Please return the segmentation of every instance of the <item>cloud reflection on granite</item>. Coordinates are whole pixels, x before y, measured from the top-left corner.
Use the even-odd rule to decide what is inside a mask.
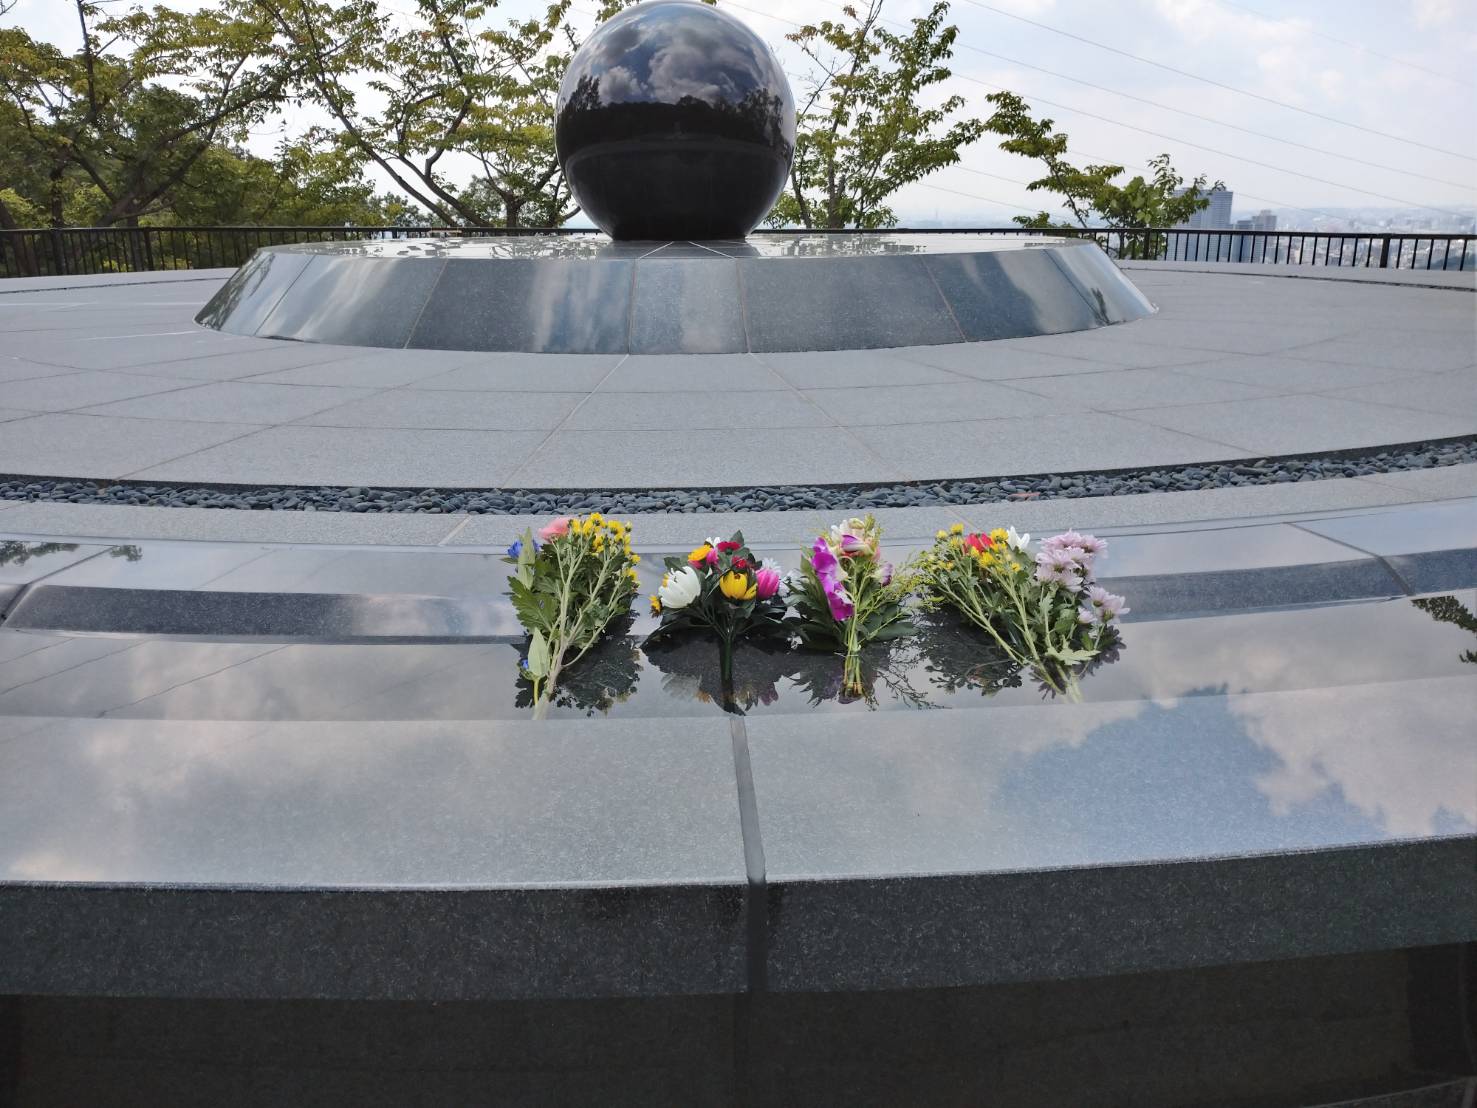
[[[498,634],[499,642],[332,644],[267,639],[219,642],[76,636],[24,632],[29,644],[48,637],[56,647],[0,663],[0,715],[105,715],[176,719],[518,719],[527,715],[516,700],[519,631],[509,619],[460,629]],[[1473,639],[1462,626],[1437,620],[1404,599],[1224,616],[1129,623],[1122,659],[1095,668],[1080,684],[1086,701],[1169,701],[1213,689],[1233,693],[1359,686],[1430,677],[1476,675],[1463,658]],[[1034,682],[1004,666],[981,635],[924,621],[924,634],[865,654],[871,691],[855,701],[839,697],[839,659],[825,654],[741,648],[734,675],[742,711],[756,715],[1038,704],[1043,695]],[[630,639],[617,639],[565,677],[570,700],[552,714],[646,717],[700,716],[722,712],[715,645],[693,638],[666,650],[636,651]],[[384,629],[388,618],[404,636],[447,633],[446,612],[394,597],[360,599],[388,604],[387,610],[344,608],[334,633]],[[0,629],[0,647],[23,632]],[[648,624],[639,616],[631,627],[637,640]]]

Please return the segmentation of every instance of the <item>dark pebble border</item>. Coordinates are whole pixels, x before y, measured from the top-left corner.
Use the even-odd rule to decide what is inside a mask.
[[[726,512],[821,509],[841,511],[1095,497],[1278,484],[1435,468],[1477,461],[1477,435],[1359,450],[1161,467],[903,483],[725,488],[541,490],[537,489],[458,489],[107,483],[102,481],[24,476],[0,476],[0,499],[8,500],[252,510],[403,513],[562,514],[596,510],[612,514]]]

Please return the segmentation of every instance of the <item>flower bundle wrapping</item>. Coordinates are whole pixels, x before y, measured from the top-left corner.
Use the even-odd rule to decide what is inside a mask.
[[[665,558],[666,574],[650,605],[662,621],[648,640],[682,630],[707,629],[719,638],[722,679],[726,690],[732,686],[732,645],[743,636],[783,634],[786,606],[779,594],[783,574],[779,566],[767,560],[761,562],[746,545],[740,531],[727,540],[711,538],[696,546],[685,559]]]
[[[533,684],[534,718],[545,716],[562,670],[574,664],[591,649],[612,620],[627,613],[637,588],[638,555],[632,553],[630,524],[605,519],[597,512],[584,517],[558,517],[539,531],[537,538],[528,530],[509,548],[505,560],[516,567],[509,579],[509,595],[520,622],[531,636],[528,653],[519,666],[523,676]]]
[[[860,653],[866,644],[904,637],[915,632],[903,604],[912,586],[911,575],[896,573],[892,564],[883,560],[880,547],[881,529],[873,516],[848,519],[817,536],[810,548],[802,552],[801,568],[792,582],[789,599],[798,617],[796,630],[804,647],[843,654],[843,686],[848,693],[859,694],[863,688]]]
[[[969,534],[957,523],[950,531],[938,531],[933,546],[919,558],[918,571],[924,587],[925,603],[949,606],[990,635],[1009,657],[1032,670],[1048,689],[1076,699],[1079,695],[1075,672],[1118,644],[1117,619],[1129,611],[1123,599],[1096,585],[1094,565],[1108,544],[1092,536],[1069,531],[1045,540],[1033,558],[1029,552],[1029,535],[1020,535],[1012,528]]]

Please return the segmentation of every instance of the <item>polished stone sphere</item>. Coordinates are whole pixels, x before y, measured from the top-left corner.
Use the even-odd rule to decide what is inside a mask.
[[[556,143],[559,160],[574,197],[593,222],[614,239],[719,239],[744,237],[769,213],[786,182],[795,141],[795,110],[791,91],[778,61],[765,42],[739,20],[711,6],[689,0],[648,0],[617,14],[599,28],[574,56],[562,81],[557,104]]]

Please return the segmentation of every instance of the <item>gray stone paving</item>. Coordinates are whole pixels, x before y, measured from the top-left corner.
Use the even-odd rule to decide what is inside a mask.
[[[157,274],[149,282],[79,281],[62,288],[6,287],[0,302],[0,472],[111,479],[323,484],[591,486],[747,485],[940,478],[1174,463],[1396,443],[1477,432],[1477,316],[1468,291],[1335,280],[1284,281],[1270,267],[1247,273],[1135,267],[1132,277],[1162,309],[1151,319],[1088,332],[991,343],[799,354],[680,356],[546,356],[376,349],[238,338],[195,327],[191,316],[218,286],[219,276]]]

